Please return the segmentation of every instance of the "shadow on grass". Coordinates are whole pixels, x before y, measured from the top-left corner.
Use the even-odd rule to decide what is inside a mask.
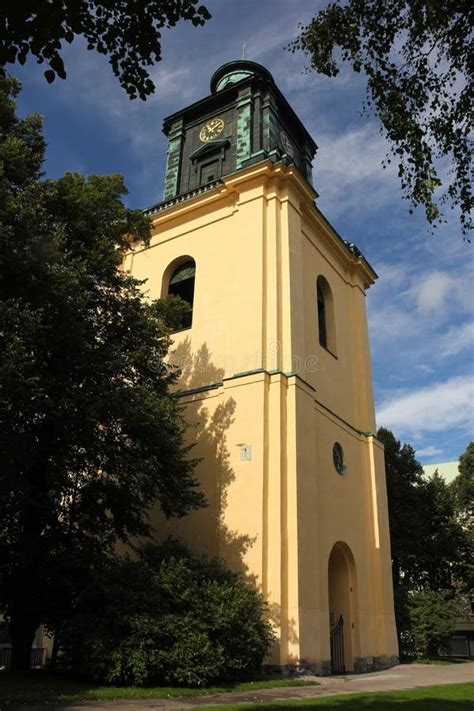
[[[227,711],[241,709],[247,711],[260,711],[280,709],[287,711],[302,711],[313,708],[317,711],[398,711],[450,711],[472,711],[474,699],[474,684],[454,684],[450,685],[427,687],[397,692],[375,692],[364,694],[348,694],[306,699],[297,701],[236,705],[228,705],[224,707]],[[200,711],[211,711],[217,707],[204,708],[200,706]]]
[[[232,692],[252,693],[261,689],[304,686],[318,686],[318,682],[311,682],[292,679],[271,678],[259,677],[249,680],[222,682],[204,688],[152,686],[146,687],[118,686],[108,686],[104,684],[96,684],[64,672],[52,672],[38,670],[28,673],[0,672],[0,704],[51,703],[66,705],[70,703],[89,701],[140,700],[200,697],[206,695],[214,695]],[[60,708],[55,705],[55,711]]]

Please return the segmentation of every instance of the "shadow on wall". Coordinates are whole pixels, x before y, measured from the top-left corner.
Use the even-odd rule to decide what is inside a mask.
[[[190,426],[188,432],[188,441],[194,445],[190,455],[200,460],[197,469],[197,474],[208,503],[206,508],[191,513],[183,519],[169,521],[164,524],[167,533],[178,536],[194,550],[223,558],[232,569],[243,574],[256,584],[255,576],[250,575],[245,560],[245,554],[255,541],[252,537],[229,528],[225,520],[229,487],[235,479],[235,473],[230,463],[230,455],[227,443],[227,432],[234,421],[236,402],[231,396],[224,401],[217,391],[212,390],[185,402],[184,418]],[[181,372],[178,387],[180,391],[187,391],[207,385],[221,382],[225,371],[212,363],[210,351],[205,343],[193,354],[190,339],[187,338],[170,353],[170,362],[178,367]]]
[[[194,445],[189,455],[200,460],[197,469],[197,474],[208,503],[206,508],[193,512],[179,520],[174,519],[160,524],[160,530],[180,538],[195,551],[223,558],[232,570],[240,573],[251,583],[261,588],[261,581],[250,571],[246,562],[246,554],[254,544],[256,539],[244,532],[231,529],[227,522],[228,492],[236,477],[231,461],[228,440],[228,433],[235,419],[237,403],[232,397],[223,398],[223,389],[217,388],[185,397],[184,417],[189,425],[188,441]],[[184,392],[221,382],[226,372],[212,362],[212,356],[206,342],[193,352],[190,339],[186,338],[170,354],[170,361],[182,372],[177,385],[180,392]],[[280,659],[280,645],[298,641],[295,621],[286,617],[278,603],[270,603],[268,610],[269,618],[278,634],[270,657],[276,661]]]
[[[288,644],[297,644],[299,640],[295,618],[288,618],[278,603],[269,603],[268,609],[269,618],[275,629],[279,634],[273,643],[273,647],[269,656],[276,661],[281,659],[280,654],[281,648],[285,649]],[[289,657],[284,661],[289,667],[294,666],[296,669],[299,665],[299,659]]]

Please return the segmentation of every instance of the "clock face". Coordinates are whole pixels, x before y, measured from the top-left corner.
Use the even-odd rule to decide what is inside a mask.
[[[281,133],[280,131],[280,138],[281,144],[284,150],[290,157],[294,157],[294,149],[292,144],[286,133],[282,131]]]
[[[221,134],[224,128],[224,122],[221,118],[216,118],[209,121],[202,127],[200,132],[199,137],[202,142],[208,142],[214,139]]]

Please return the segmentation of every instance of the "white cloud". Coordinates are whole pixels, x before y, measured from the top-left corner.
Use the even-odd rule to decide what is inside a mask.
[[[407,310],[387,302],[382,302],[375,304],[369,301],[369,325],[370,333],[376,344],[389,343],[399,343],[407,338],[412,338],[415,324],[411,314]]]
[[[462,325],[451,328],[445,336],[440,339],[440,355],[443,357],[448,357],[456,355],[466,349],[470,349],[472,354],[474,351],[474,321],[472,321]]]
[[[435,372],[435,369],[431,366],[427,364],[423,363],[419,363],[416,367],[420,372],[427,374],[431,374]]]
[[[268,14],[266,20],[260,24],[261,30],[253,23],[251,27],[251,32],[246,42],[246,59],[259,62],[270,52],[275,50],[280,51],[299,34],[299,24],[309,22],[316,10],[314,6],[314,0],[299,0],[297,13],[293,3],[279,2],[273,0],[270,18],[275,18],[273,22],[268,22]],[[243,27],[243,37],[250,28]]]
[[[471,374],[453,377],[444,382],[434,384],[387,398],[378,409],[377,418],[378,424],[394,430],[399,434],[444,431],[455,427],[472,429],[474,425],[474,379]]]
[[[436,269],[429,271],[421,278],[414,278],[410,296],[415,303],[419,311],[431,317],[436,312],[446,315],[456,312],[472,312],[474,300],[472,293],[472,261],[468,260],[464,265],[458,264],[454,274]]]
[[[373,290],[369,292],[368,305],[369,327],[376,353],[383,349],[383,357],[389,357],[388,348],[397,353],[399,362],[426,374],[433,373],[435,363],[440,366],[445,359],[474,348],[474,321],[465,316],[472,314],[472,275],[469,261],[459,262],[451,270],[431,268],[429,256],[425,255],[425,264],[421,259],[410,254],[412,259],[393,263],[382,262],[374,264],[380,278]]]
[[[455,279],[444,272],[438,271],[432,271],[423,278],[416,288],[417,308],[424,312],[430,312],[440,309],[449,293],[452,292],[455,286]]]
[[[374,122],[368,122],[361,126],[346,130],[339,134],[319,133],[316,138],[320,147],[315,164],[315,186],[320,194],[319,205],[331,217],[350,212],[369,214],[393,202],[394,191],[399,189],[395,175],[390,167],[383,171],[381,164],[387,151],[386,141],[379,133]]]
[[[416,453],[417,457],[429,457],[438,456],[442,454],[443,450],[439,448],[435,447],[431,445],[426,447],[422,449],[417,450]]]
[[[381,289],[390,290],[396,289],[398,293],[405,291],[411,277],[411,265],[406,263],[398,262],[377,262],[375,265],[375,270],[381,277],[377,284],[377,292],[380,296]]]
[[[270,51],[277,49],[281,50],[296,37],[296,22],[286,22],[282,23],[280,19],[272,25],[264,27],[260,32],[254,33],[250,39],[246,44],[246,59],[253,61],[260,61],[262,57]]]

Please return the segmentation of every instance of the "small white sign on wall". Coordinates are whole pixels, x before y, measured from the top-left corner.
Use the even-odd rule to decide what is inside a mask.
[[[240,451],[240,460],[243,461],[251,461],[252,457],[252,446],[247,444],[241,446]]]

